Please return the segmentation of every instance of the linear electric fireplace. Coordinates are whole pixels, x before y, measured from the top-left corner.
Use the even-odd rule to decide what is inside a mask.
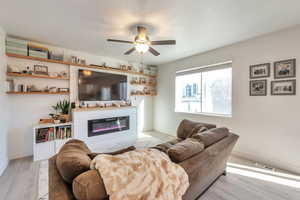
[[[88,137],[89,137],[106,134],[109,133],[117,132],[125,130],[129,130],[129,120],[130,120],[129,116],[123,116],[121,117],[116,117],[100,119],[92,120],[88,120]]]

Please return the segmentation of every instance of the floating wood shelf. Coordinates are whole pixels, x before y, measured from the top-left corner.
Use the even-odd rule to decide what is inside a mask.
[[[129,83],[132,85],[139,85],[143,86],[156,87],[156,85],[155,84],[143,83]]]
[[[7,72],[7,76],[22,77],[38,78],[50,79],[65,80],[69,80],[69,77],[53,77],[45,75],[33,75],[27,74],[17,73]]]
[[[156,96],[156,94],[131,94],[131,96]]]
[[[64,61],[52,60],[53,59],[38,58],[29,56],[25,56],[16,54],[7,53],[5,54],[9,57],[13,57],[16,58],[32,60],[44,62],[55,63],[61,64],[68,65],[76,66],[85,68],[98,69],[110,71],[119,72],[136,75],[147,76],[147,77],[156,78],[156,76],[152,75],[145,74],[143,73],[130,71],[118,69],[110,68],[112,67],[95,66],[80,64],[73,63]]]
[[[69,92],[5,92],[8,94],[24,95],[31,95],[35,94],[42,95],[69,95]]]

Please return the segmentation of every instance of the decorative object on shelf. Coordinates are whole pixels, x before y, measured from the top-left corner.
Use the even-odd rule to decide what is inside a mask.
[[[8,79],[6,80],[7,82],[7,89],[6,87],[7,91],[15,91],[15,84],[13,79]]]
[[[72,54],[71,59],[71,63],[83,65],[86,65],[86,60],[81,58],[76,57],[78,56],[73,56]]]
[[[271,95],[295,95],[296,93],[296,80],[283,80],[281,81],[272,81],[271,84]]]
[[[56,111],[56,115],[59,115],[59,120],[60,118],[61,122],[65,121],[66,122],[70,121],[70,117],[69,113],[70,109],[70,102],[67,100],[62,100],[64,101],[60,101],[54,106],[51,107]]]
[[[251,65],[250,68],[250,79],[262,78],[269,77],[270,77],[270,63],[263,63],[265,64]]]
[[[79,59],[78,63],[79,61],[79,64],[85,65],[86,64],[86,60],[84,59]]]
[[[39,65],[34,65],[34,74],[45,75],[49,75],[48,72],[48,67],[47,66]]]
[[[39,124],[43,124],[54,123],[54,122],[53,118],[49,119],[41,119],[39,120]]]
[[[132,71],[133,67],[132,65],[128,65],[127,68],[128,71]]]
[[[33,44],[28,44],[28,55],[32,57],[47,59],[48,59],[48,55],[49,49],[43,46],[41,46]]]
[[[250,96],[266,96],[267,94],[267,80],[254,80],[250,81]]]
[[[291,78],[296,77],[296,59],[287,59],[289,60],[285,60],[274,62],[274,78],[276,79],[287,78]]]
[[[10,53],[20,55],[27,56],[28,54],[27,41],[15,38],[9,36],[7,37],[6,38],[6,53]]]
[[[8,65],[7,68],[7,72],[17,73],[21,73],[21,71],[18,66],[14,65]]]
[[[120,69],[126,71],[127,70],[127,66],[125,65],[120,65]]]
[[[142,84],[146,84],[147,82],[146,78],[142,77],[139,78],[139,83]]]
[[[150,65],[148,66],[150,70],[150,75],[154,75],[153,76],[157,75],[158,67],[154,65]]]
[[[155,86],[156,84],[156,79],[151,78],[149,81],[149,85]]]
[[[69,88],[57,88],[57,92],[69,92]]]
[[[63,52],[58,52],[51,50],[53,51],[49,51],[49,59],[60,61],[63,61],[64,60],[64,56]]]

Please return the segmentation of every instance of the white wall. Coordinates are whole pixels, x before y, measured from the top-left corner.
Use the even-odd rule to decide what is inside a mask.
[[[32,126],[36,125],[40,118],[49,118],[48,114],[52,112],[51,106],[56,104],[57,101],[70,98],[66,95],[8,95],[8,99],[11,106],[11,115],[9,127],[9,143],[8,147],[9,157],[11,159],[19,158],[32,155],[32,143],[33,139]],[[147,106],[152,104],[152,97],[133,97],[132,99],[138,108],[139,126],[140,131],[152,130],[152,120],[145,120],[148,119],[152,119],[152,106]],[[88,64],[97,64],[101,65],[104,61],[109,66],[118,66],[121,64],[128,64],[128,62],[107,57],[91,55],[83,52],[74,51],[66,49],[58,48],[57,49],[64,51],[65,54],[79,56],[86,59]],[[31,66],[32,68],[34,64],[43,64],[48,66],[49,72],[69,71],[69,67],[66,65],[51,63],[45,63],[34,61],[12,58],[8,58],[8,64],[16,65],[25,69],[26,66]],[[70,82],[61,80],[40,79],[22,78],[13,78],[18,83],[35,84],[42,88],[46,86],[69,87]],[[1,72],[1,76],[5,77],[6,67]],[[73,91],[74,85],[70,85],[71,91]],[[72,82],[72,84],[77,84],[77,82]],[[70,97],[74,96],[72,93]],[[145,104],[142,104],[144,100]]]
[[[5,169],[8,163],[7,146],[7,133],[8,123],[9,113],[9,109],[6,92],[6,78],[5,74],[6,70],[6,57],[4,53],[5,53],[5,34],[1,27],[0,28],[0,177],[1,175]]]
[[[183,59],[159,66],[158,89],[158,95],[155,99],[154,112],[154,129],[158,131],[170,134],[175,134],[177,126],[181,120],[185,118],[205,122],[217,124],[219,126],[226,126],[232,129],[236,133],[241,136],[235,149],[235,153],[265,163],[295,172],[300,173],[300,158],[299,154],[300,150],[300,105],[299,107],[300,97],[299,93],[300,87],[300,70],[297,69],[297,85],[298,91],[296,96],[270,96],[270,82],[273,78],[273,65],[271,76],[268,80],[268,96],[260,97],[249,97],[249,66],[253,64],[258,64],[292,58],[296,58],[298,63],[300,62],[300,25],[291,29],[286,30],[232,45]],[[233,60],[233,114],[232,118],[217,117],[210,116],[176,113],[174,112],[175,82],[175,70],[203,66],[230,60]]]

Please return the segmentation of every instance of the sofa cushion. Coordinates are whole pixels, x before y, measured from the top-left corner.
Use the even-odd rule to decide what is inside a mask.
[[[191,138],[188,138],[174,145],[170,148],[169,148],[167,152],[172,161],[177,163],[185,160],[200,152],[204,149],[204,144],[195,139]]]
[[[195,134],[197,134],[199,130],[203,131],[207,129],[217,128],[216,127],[216,125],[204,123],[196,122],[184,119],[185,120],[182,120],[178,127],[177,132],[177,137],[183,139],[187,139],[185,138],[191,137]]]
[[[91,153],[89,149],[84,142],[83,142],[79,140],[70,140],[62,147],[57,156],[56,161],[57,168],[59,172],[62,177],[67,183],[72,184],[74,178],[86,171],[90,170],[90,164],[91,160],[87,154]]]
[[[193,136],[193,138],[198,140],[199,141],[204,143],[205,147],[207,147],[215,143],[228,136],[229,134],[229,130],[227,128],[223,127],[219,128],[216,128],[208,130],[207,131],[198,133]]]
[[[125,153],[129,151],[131,151],[137,149],[133,146],[130,146],[128,147],[117,151],[105,153],[89,153],[88,156],[93,160],[97,155],[104,154],[115,155]]]
[[[175,139],[174,139],[170,141],[160,144],[159,144],[154,147],[151,147],[157,149],[167,154],[167,151],[173,146],[179,142],[180,142],[183,140],[179,138]]]
[[[108,196],[106,192],[104,184],[102,179],[97,170],[90,170],[81,174],[75,178],[72,185],[73,193],[76,199],[79,200],[102,200],[107,198]]]

